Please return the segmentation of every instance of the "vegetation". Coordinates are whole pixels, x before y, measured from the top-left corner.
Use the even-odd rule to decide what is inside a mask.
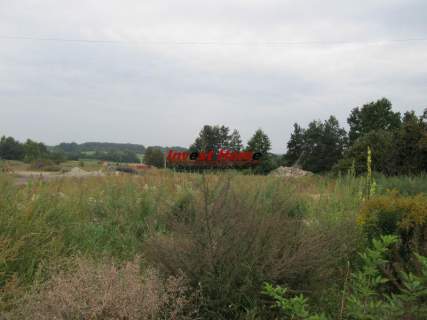
[[[292,165],[298,165],[309,171],[318,172],[322,172],[329,171],[337,162],[343,156],[343,152],[347,144],[347,138],[345,130],[340,127],[336,118],[332,116],[325,122],[315,121],[310,122],[307,129],[303,129],[297,124],[294,125],[294,131],[288,144],[288,151],[285,157],[286,162]]]
[[[284,180],[280,178],[229,173],[201,175],[160,170],[140,176],[118,176],[92,177],[81,180],[34,181],[20,188],[9,175],[0,175],[0,312],[8,319],[82,318],[115,319],[122,317],[149,319],[263,319],[286,318],[298,308],[301,319],[323,319],[308,317],[316,316],[331,319],[367,319],[357,315],[356,302],[369,306],[380,303],[386,308],[392,308],[390,299],[394,299],[393,316],[400,310],[421,315],[425,292],[422,250],[426,243],[422,235],[427,187],[426,178],[397,178],[375,177],[375,190],[366,198],[366,177],[344,176],[337,179],[316,176]],[[383,235],[394,236],[393,240],[381,254],[381,275],[385,280],[374,286],[373,269],[357,252],[367,252],[368,257],[378,250],[378,243]],[[285,293],[286,311],[271,307],[274,301],[263,294],[264,283],[288,289],[276,293],[275,298]],[[381,217],[397,216],[395,229],[387,229],[388,222]],[[389,193],[386,188],[407,190],[408,194]],[[373,249],[365,246],[375,239]]]
[[[230,135],[230,128],[225,126],[221,126],[215,125],[216,126],[205,125],[201,130],[198,136],[194,142],[190,147],[190,151],[203,151],[207,152],[213,150],[215,154],[221,149],[229,149],[235,151],[240,151],[242,147],[242,143],[239,132],[235,129]]]
[[[377,320],[426,319],[427,311],[427,306],[425,302],[427,297],[427,257],[417,255],[416,257],[421,267],[420,274],[401,272],[397,277],[386,271],[390,261],[386,258],[390,251],[390,247],[398,242],[398,238],[393,236],[383,236],[378,240],[373,240],[373,248],[369,248],[360,255],[361,263],[360,269],[350,275],[348,288],[344,286],[342,305],[338,317],[327,316],[323,313],[317,313],[309,311],[308,300],[302,295],[286,297],[287,289],[279,286],[275,287],[269,284],[264,286],[264,293],[275,300],[276,305],[283,314],[290,319],[325,320],[338,318],[343,319],[373,319]],[[398,289],[394,292],[389,289],[390,283],[400,283]]]
[[[329,172],[332,168],[336,171],[346,172],[354,166],[355,171],[358,175],[366,171],[366,150],[369,146],[372,150],[372,160],[373,170],[387,175],[418,174],[427,170],[427,109],[422,115],[418,116],[412,111],[408,111],[401,117],[400,113],[393,112],[391,102],[385,98],[366,104],[360,108],[354,108],[347,120],[350,129],[348,135],[332,115],[326,122],[314,121],[309,124],[307,130],[295,123],[293,132],[287,145],[287,152],[284,157],[284,161],[289,165],[297,165],[314,172]]]
[[[47,181],[37,178],[18,184],[9,168],[25,166],[34,170],[61,170],[66,166],[84,166],[85,170],[99,170],[97,161],[76,161],[58,165],[64,155],[31,140],[23,144],[10,137],[0,139],[0,154],[8,162],[0,169],[0,319],[23,319],[305,319],[310,320],[427,319],[427,178],[424,174],[426,162],[426,113],[420,117],[409,111],[402,118],[391,110],[391,104],[384,99],[353,110],[349,120],[351,137],[346,134],[334,116],[323,122],[314,121],[305,129],[296,124],[284,160],[270,153],[270,139],[260,128],[244,147],[238,132],[223,126],[205,126],[190,149],[203,150],[226,148],[263,152],[264,160],[258,171],[237,171],[183,173],[168,169],[147,171],[138,175],[116,175],[69,177]],[[320,172],[336,169],[337,175],[317,175],[294,178],[257,175],[251,173],[266,173],[282,161]],[[164,150],[150,146],[145,151],[144,162],[159,167],[163,166]],[[135,151],[93,150],[84,152],[87,157],[110,154],[133,157]],[[384,116],[381,121],[370,118]]]
[[[145,152],[144,157],[144,162],[145,164],[154,166],[158,168],[160,168],[164,167],[165,163],[165,156],[161,149],[153,147],[148,147]]]
[[[364,174],[366,169],[366,151],[368,147],[372,149],[372,170],[387,175],[416,175],[427,171],[427,108],[422,115],[417,116],[414,111],[405,112],[403,116],[399,113],[393,111],[391,102],[384,98],[353,109],[347,120],[350,129],[348,133],[341,126],[336,118],[332,115],[325,121],[315,120],[309,123],[306,129],[296,123],[287,145],[287,151],[282,158],[271,153],[271,140],[261,128],[257,130],[244,147],[239,131],[223,125],[205,125],[189,148],[190,151],[213,151],[216,155],[220,149],[226,149],[231,151],[250,150],[263,153],[263,157],[260,165],[249,172],[260,174],[266,174],[282,165],[295,166],[317,173],[345,173],[354,169],[355,174]],[[163,156],[171,149],[178,151],[188,151],[181,147],[145,147],[141,145],[133,144],[106,143],[90,142],[81,144],[73,143],[62,143],[57,146],[48,148],[43,144],[28,140],[24,145],[10,137],[2,137],[0,143],[0,158],[11,160],[23,160],[30,162],[42,159],[50,159],[57,163],[65,160],[94,159],[115,162],[140,162],[143,154],[148,153],[145,163],[160,167],[164,166],[160,162],[160,152]],[[186,169],[180,165],[178,169]],[[211,169],[208,165],[203,168]]]

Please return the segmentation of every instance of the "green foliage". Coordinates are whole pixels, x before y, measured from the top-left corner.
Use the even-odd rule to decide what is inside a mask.
[[[0,289],[17,276],[21,285],[30,285],[45,268],[49,262],[79,254],[87,254],[96,257],[106,256],[131,260],[141,247],[144,236],[145,218],[156,210],[151,197],[151,189],[145,189],[129,180],[91,179],[80,185],[74,181],[50,183],[34,182],[23,188],[18,188],[12,181],[0,179]]]
[[[366,151],[368,147],[371,149],[372,153],[371,167],[373,171],[380,172],[388,175],[397,173],[396,164],[396,151],[394,133],[383,130],[378,130],[376,131],[371,131],[357,139],[344,154],[344,158],[338,164],[337,169],[343,171],[347,171],[354,162],[356,174],[365,173],[367,169],[366,165],[367,161],[367,153]]]
[[[309,301],[302,294],[288,298],[285,297],[288,290],[287,288],[283,288],[279,286],[274,287],[270,284],[266,283],[264,286],[263,293],[269,296],[274,299],[277,307],[283,312],[285,317],[292,319],[299,320],[327,320],[326,315],[320,315],[312,313],[308,310],[307,302]]]
[[[349,136],[350,144],[353,144],[358,138],[371,132],[372,131],[380,130],[391,131],[399,128],[401,123],[400,113],[393,112],[391,102],[385,98],[366,104],[361,108],[354,108],[347,120],[350,127]]]
[[[282,159],[280,156],[270,153],[266,153],[268,154],[263,155],[261,159],[261,163],[255,167],[250,170],[250,172],[257,174],[267,174],[273,170],[279,167],[282,163]]]
[[[313,121],[309,124],[307,129],[303,129],[295,123],[294,130],[288,143],[288,151],[285,157],[286,162],[290,165],[300,165],[303,169],[315,172],[324,172],[330,170],[337,162],[341,157],[347,141],[345,130],[339,127],[339,123],[335,117],[331,116],[329,119],[323,122],[317,121]]]
[[[271,146],[271,142],[267,134],[266,134],[260,129],[258,129],[251,138],[248,142],[248,147],[247,145],[246,150],[256,152],[260,152],[262,155],[261,159],[261,163],[251,170],[253,173],[260,174],[266,174],[278,167],[280,164],[280,160],[274,155],[269,153]]]
[[[423,144],[423,140],[426,136],[427,130],[427,125],[424,123],[422,118],[418,118],[413,111],[404,113],[402,125],[396,134],[396,145],[397,159],[396,159],[398,171],[403,174],[417,174],[426,169],[425,167],[427,162],[427,150]]]
[[[425,303],[427,296],[427,257],[416,255],[421,266],[419,275],[412,273],[400,272],[399,279],[391,279],[394,275],[385,274],[389,263],[388,256],[391,247],[398,242],[398,237],[389,235],[373,240],[372,247],[360,254],[361,266],[359,270],[351,274],[351,278],[349,283],[348,294],[345,298],[345,309],[341,310],[339,319],[364,320],[398,320],[403,319],[426,320],[427,307]],[[287,289],[279,286],[275,287],[267,283],[264,287],[264,293],[274,299],[276,305],[283,312],[285,319],[316,320],[334,319],[323,314],[317,314],[310,312],[307,304],[308,300],[302,295],[291,297],[286,297]],[[402,283],[396,292],[390,291],[389,282]]]
[[[238,131],[239,130],[234,129],[232,133],[229,138],[229,147],[228,147],[230,151],[238,151],[242,150],[243,147],[242,140]]]
[[[0,159],[13,160],[23,160],[25,155],[25,150],[23,145],[18,141],[17,141],[12,137],[8,137],[2,136],[0,142]]]
[[[352,274],[352,279],[350,293],[347,302],[347,311],[349,316],[355,319],[389,320],[410,319],[418,320],[426,319],[427,307],[425,300],[427,297],[427,258],[418,255],[417,258],[421,265],[421,271],[419,275],[411,273],[401,272],[397,275],[385,274],[389,263],[387,256],[390,250],[389,248],[397,243],[399,238],[389,235],[383,236],[378,240],[373,240],[373,249],[367,249],[365,253],[361,254],[362,266],[361,270]],[[394,292],[390,292],[389,282],[400,283],[398,290]]]
[[[164,167],[165,161],[165,156],[161,150],[157,148],[153,147],[148,147],[145,152],[144,157],[144,162],[145,164],[154,166],[160,168]]]
[[[37,288],[51,277],[50,267],[67,268],[65,261],[74,260],[76,256],[90,256],[98,262],[113,261],[119,265],[142,255],[144,268],[151,266],[161,271],[162,278],[171,274],[188,275],[192,292],[198,289],[202,294],[198,302],[200,309],[199,319],[277,319],[277,308],[271,309],[265,303],[268,298],[259,291],[264,282],[289,288],[286,294],[304,293],[307,300],[299,297],[289,302],[287,314],[293,310],[300,315],[314,316],[323,313],[333,319],[349,319],[347,297],[352,294],[353,278],[347,275],[361,271],[363,263],[357,263],[355,252],[364,250],[365,242],[360,225],[355,223],[361,204],[369,203],[383,195],[386,186],[398,186],[413,194],[426,187],[426,177],[376,177],[378,192],[368,200],[362,200],[357,193],[365,186],[366,177],[342,176],[336,179],[326,176],[314,176],[297,179],[284,179],[268,176],[243,175],[238,173],[201,175],[190,173],[183,174],[164,170],[152,170],[141,176],[116,176],[75,178],[47,181],[34,180],[25,185],[16,186],[13,176],[0,173],[0,312],[3,316],[4,308],[20,308],[22,294]],[[393,294],[403,310],[422,306],[422,298],[418,294],[425,288],[420,260],[402,275],[402,268],[395,268],[395,251],[404,241],[403,237],[385,256],[389,261],[381,272],[389,281],[381,285],[375,298],[382,301]],[[409,206],[417,218],[425,210],[425,195],[418,195],[419,199]],[[351,262],[351,270],[347,268],[347,261]],[[11,160],[8,165],[18,165]]]
[[[62,152],[69,154],[87,152],[96,152],[96,151],[104,153],[115,151],[121,152],[126,151],[131,151],[135,153],[145,153],[145,148],[143,145],[127,143],[120,143],[98,142],[88,142],[80,144],[73,142],[71,143],[61,143],[57,146],[53,147],[55,151]]]
[[[396,113],[391,110],[391,103],[386,99],[382,99],[364,106],[360,109],[354,108],[348,120],[350,127],[349,135],[351,146],[345,153],[343,158],[337,167],[338,170],[347,170],[354,160],[357,174],[365,172],[366,155],[364,152],[368,146],[372,149],[373,157],[373,170],[387,175],[402,174],[417,174],[427,170],[427,126],[424,116],[417,117],[413,111],[406,112],[401,120],[400,113]]]
[[[225,126],[214,125],[214,126],[209,125],[205,125],[199,133],[199,135],[194,142],[190,147],[190,151],[203,151],[207,152],[212,150],[216,153],[221,149],[237,148],[241,148],[241,141],[240,136],[237,130],[234,130],[232,134],[230,134],[230,128]]]
[[[267,134],[266,134],[260,129],[258,129],[251,138],[248,142],[247,150],[255,152],[259,152],[264,155],[266,155],[271,149],[271,142]]]
[[[406,196],[410,195],[415,195],[419,193],[423,193],[427,194],[427,178],[424,174],[415,176],[395,176],[389,177],[382,175],[375,175],[377,183],[377,193],[382,194],[386,194],[390,190],[395,190],[399,192],[399,194]]]
[[[290,140],[288,141],[287,146],[287,152],[284,158],[288,166],[299,165],[300,160],[303,155],[304,143],[304,136],[305,130],[300,126],[296,123],[294,125],[294,130],[291,134]]]
[[[395,191],[387,194],[374,197],[364,203],[360,211],[358,219],[363,228],[370,238],[374,238],[384,234],[390,234],[399,236],[401,240],[399,255],[400,257],[409,262],[410,255],[414,252],[420,252],[427,256],[427,240],[425,236],[424,231],[427,226],[427,194],[420,194],[413,196],[402,196]]]
[[[372,166],[373,170],[387,175],[402,174],[418,174],[426,170],[427,156],[427,149],[424,144],[424,140],[427,135],[427,126],[424,122],[422,117],[418,118],[413,111],[405,113],[402,124],[398,127],[392,126],[387,130],[379,128],[359,136],[352,144],[350,148],[345,152],[344,157],[339,163],[337,169],[346,171],[354,160],[357,174],[365,172],[366,154],[362,151],[369,147],[372,149]]]
[[[24,160],[27,162],[31,162],[37,160],[43,159],[47,159],[49,157],[49,153],[46,146],[42,143],[38,143],[29,139],[28,139],[24,145],[25,155],[25,156]]]
[[[86,154],[84,157],[88,159],[94,159],[115,162],[136,163],[138,163],[140,160],[138,156],[135,152],[128,150],[119,151],[115,150],[111,150],[106,152],[98,151],[92,154]]]

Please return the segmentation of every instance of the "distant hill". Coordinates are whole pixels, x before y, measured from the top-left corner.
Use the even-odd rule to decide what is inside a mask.
[[[61,143],[58,145],[49,147],[50,151],[65,153],[67,154],[92,153],[123,152],[133,152],[137,154],[144,154],[146,149],[145,145],[126,143],[121,143],[99,142],[87,142],[79,144],[72,142],[70,143]],[[155,148],[159,148],[163,152],[168,152],[170,149],[178,151],[185,151],[188,149],[183,147],[177,146],[168,147],[156,146],[151,146]]]
[[[156,148],[160,149],[163,153],[167,153],[170,150],[178,151],[180,152],[184,151],[188,151],[188,148],[186,148],[178,146],[165,147],[159,146],[151,146],[149,147]]]
[[[98,152],[110,152],[114,151],[121,152],[128,151],[133,152],[139,154],[143,154],[145,151],[145,146],[139,144],[123,143],[98,142],[87,142],[80,144],[74,142],[70,143],[61,143],[57,146],[53,146],[52,149],[57,152],[72,153]]]

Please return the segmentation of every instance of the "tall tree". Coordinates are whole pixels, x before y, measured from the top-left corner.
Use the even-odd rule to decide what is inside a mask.
[[[262,131],[264,130],[258,129],[254,134],[250,140],[248,142],[247,150],[249,150],[255,152],[259,152],[265,155],[271,150],[271,142],[267,134],[266,134]]]
[[[229,141],[229,149],[232,151],[239,151],[243,148],[242,141],[241,137],[238,131],[238,130],[235,129],[230,136]]]
[[[395,134],[392,132],[384,130],[376,130],[364,135],[355,141],[351,147],[345,152],[344,157],[338,164],[338,168],[342,170],[348,170],[354,163],[356,171],[359,174],[366,171],[367,151],[369,145],[372,152],[372,170],[389,175],[397,173],[396,162]]]
[[[1,159],[12,160],[23,160],[25,153],[24,147],[20,142],[16,140],[12,137],[8,137],[2,136],[0,140],[0,157]]]
[[[391,131],[399,128],[401,123],[400,113],[392,111],[392,104],[388,99],[384,98],[377,101],[366,104],[361,108],[358,107],[353,109],[347,121],[350,127],[349,135],[350,143],[352,144],[361,136],[375,130],[380,130]]]
[[[208,151],[213,150],[215,153],[219,151],[219,149],[228,149],[230,146],[230,141],[231,137],[229,133],[230,131],[229,127],[214,125],[216,126],[206,125],[201,129],[198,136],[195,141],[190,147],[190,151]]]
[[[287,162],[293,164],[298,161],[304,169],[315,172],[321,172],[330,170],[338,161],[342,156],[344,150],[347,144],[347,136],[345,130],[339,126],[339,122],[334,116],[330,116],[330,118],[324,122],[318,121],[313,121],[309,123],[308,128],[303,129],[296,124],[294,127],[294,132],[291,137],[291,140],[288,144],[288,151],[286,156]]]
[[[25,161],[30,162],[36,160],[45,159],[49,157],[49,153],[47,149],[46,145],[40,142],[36,142],[30,139],[27,139],[26,143],[24,144],[25,156]]]
[[[304,130],[299,124],[295,123],[294,126],[294,130],[287,144],[287,153],[286,153],[284,158],[287,165],[297,165],[299,161],[298,160],[303,156],[304,138]]]
[[[422,167],[425,165],[426,158],[422,143],[423,139],[426,134],[426,125],[423,121],[423,116],[417,117],[414,111],[404,113],[401,129],[397,131],[395,140],[397,152],[397,164],[399,168],[399,173],[411,174],[418,173],[423,170],[426,170]]]

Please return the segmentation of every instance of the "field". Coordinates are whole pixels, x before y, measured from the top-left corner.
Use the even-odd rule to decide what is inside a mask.
[[[427,190],[427,177],[376,177],[369,180],[363,176],[322,177],[316,176],[294,179],[279,177],[244,175],[234,172],[205,174],[177,173],[162,169],[138,175],[107,175],[103,177],[66,178],[49,181],[32,181],[18,186],[12,174],[0,174],[0,314],[6,319],[357,319],[351,299],[357,292],[353,277],[364,270],[359,253],[370,247],[373,232],[361,218],[371,206],[392,201],[415,201],[405,208],[419,208],[417,224],[425,226],[425,197]],[[399,292],[390,285],[385,289],[357,298],[366,302],[365,308],[378,300],[384,292]],[[418,316],[405,319],[425,319],[417,308]],[[400,319],[389,316],[375,319]]]

